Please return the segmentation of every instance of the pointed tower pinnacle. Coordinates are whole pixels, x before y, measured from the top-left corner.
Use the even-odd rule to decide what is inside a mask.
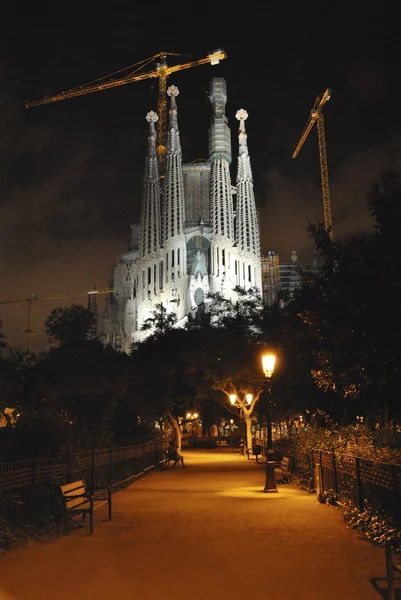
[[[247,110],[241,109],[236,112],[236,118],[240,121],[238,134],[239,144],[239,151],[237,175],[237,196],[236,215],[237,219],[236,236],[236,243],[239,249],[250,253],[259,260],[260,256],[260,244],[259,229],[256,206],[254,195],[253,180],[249,154],[247,144],[247,135],[245,129],[245,121],[248,117]]]
[[[226,81],[222,78],[213,78],[211,82],[209,96],[213,112],[209,129],[209,159],[212,165],[211,176],[211,225],[213,235],[219,237],[219,243],[229,242],[234,243],[234,219],[231,182],[229,168],[231,161],[231,135],[225,112],[227,98]],[[220,271],[218,261],[214,263],[214,272]]]
[[[156,134],[155,123],[158,119],[157,113],[151,111],[145,116],[149,123],[148,146],[148,153],[145,166],[141,214],[139,251],[140,249],[140,258],[145,258],[156,257],[161,243],[161,224],[160,201],[160,189],[159,182],[158,161],[156,149]]]
[[[176,97],[179,93],[178,87],[172,85],[168,88],[167,93],[170,97],[169,122],[167,137],[166,163],[163,194],[164,212],[163,210],[164,222],[164,244],[169,240],[176,238],[181,238],[184,242],[184,223],[185,219],[182,162],[181,146],[177,118],[177,110]]]

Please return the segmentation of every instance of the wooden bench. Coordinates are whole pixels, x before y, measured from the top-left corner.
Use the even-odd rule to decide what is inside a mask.
[[[387,582],[388,598],[390,600],[396,600],[397,596],[395,590],[395,581],[400,579],[393,576],[397,573],[401,573],[401,558],[399,554],[397,555],[395,550],[398,546],[396,540],[392,539],[385,542],[385,551],[386,573]]]
[[[284,456],[279,463],[278,462],[274,469],[275,473],[275,480],[279,482],[280,481],[284,481],[289,484],[292,482],[292,473],[289,471],[290,463],[291,462],[289,457]]]
[[[164,462],[163,466],[166,468],[170,467],[172,462],[175,464],[176,463],[175,458],[174,460],[172,456],[169,455],[168,449],[164,450]]]
[[[61,492],[65,502],[65,509],[70,516],[81,514],[83,521],[88,513],[89,514],[90,534],[93,534],[93,519],[94,503],[97,501],[108,501],[108,519],[111,520],[112,510],[112,496],[110,486],[96,487],[89,490],[83,479],[70,483],[60,486]],[[106,491],[106,497],[103,496]]]
[[[164,452],[165,459],[164,460],[164,466],[165,468],[169,468],[170,466],[174,467],[178,467],[178,466],[181,462],[181,466],[184,466],[183,461],[178,457],[176,457],[172,455],[170,455],[168,450],[167,448]],[[182,456],[179,453],[178,456]]]
[[[224,448],[228,448],[229,446],[228,441],[226,440],[216,440],[216,447],[220,448],[220,449]]]

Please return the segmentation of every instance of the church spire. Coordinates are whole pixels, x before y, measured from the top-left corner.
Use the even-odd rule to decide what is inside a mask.
[[[222,78],[213,78],[211,83],[209,96],[213,111],[209,132],[209,159],[212,165],[211,176],[211,220],[212,234],[222,240],[234,242],[234,221],[231,180],[229,169],[231,161],[231,137],[225,112],[227,98],[226,81]]]
[[[177,86],[170,86],[166,92],[170,97],[169,124],[167,137],[166,164],[163,193],[164,211],[163,210],[164,222],[164,244],[170,239],[184,237],[184,223],[185,219],[182,162],[182,158],[180,138],[178,126],[176,97],[179,93]]]
[[[148,146],[148,153],[145,166],[143,192],[141,213],[140,236],[139,248],[140,252],[140,258],[156,257],[160,246],[161,238],[160,192],[158,165],[158,160],[156,150],[156,131],[154,123],[159,119],[155,112],[151,111],[145,116],[149,123]]]
[[[245,128],[245,121],[248,117],[248,113],[243,109],[239,109],[236,114],[236,118],[240,121],[238,134],[239,144],[239,152],[237,174],[237,195],[236,216],[237,220],[236,233],[236,243],[239,249],[245,251],[249,252],[255,257],[259,259],[260,255],[260,244],[259,229],[256,206],[254,195],[253,179],[247,142],[247,136]]]

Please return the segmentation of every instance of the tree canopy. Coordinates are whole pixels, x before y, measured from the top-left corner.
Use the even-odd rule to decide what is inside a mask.
[[[51,311],[45,322],[45,330],[51,345],[61,345],[66,343],[87,340],[95,337],[97,330],[97,322],[96,315],[89,309],[77,304],[73,304],[69,307],[57,307]]]

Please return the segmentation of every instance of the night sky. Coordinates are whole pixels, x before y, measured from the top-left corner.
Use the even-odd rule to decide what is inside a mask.
[[[250,114],[246,123],[257,205],[260,211],[263,254],[274,249],[286,263],[294,249],[303,261],[308,261],[312,247],[306,231],[309,222],[324,221],[316,124],[297,158],[291,159],[316,98],[329,86],[333,95],[324,108],[334,238],[372,228],[372,222],[366,207],[366,193],[384,168],[401,167],[400,50],[398,20],[392,19],[384,2],[370,14],[365,11],[353,16],[326,3],[323,14],[314,14],[313,6],[284,2],[272,8],[272,3],[247,2],[239,13],[231,4],[150,3],[140,9],[135,2],[116,2],[105,5],[97,3],[46,3],[9,7],[3,12],[0,36],[0,175],[1,187],[0,250],[1,300],[25,298],[33,293],[40,295],[108,287],[114,260],[126,249],[130,236],[130,224],[139,222],[143,173],[147,148],[147,111],[157,109],[158,79],[151,79],[27,110],[24,103],[76,87],[141,61],[161,51],[183,54],[167,61],[171,65],[206,56],[213,50],[223,47],[228,57],[217,66],[198,66],[170,76],[167,83],[179,87],[178,114],[184,163],[207,156],[207,133],[211,113],[207,95],[210,78],[220,75],[226,79],[228,94],[226,112],[232,132],[232,181],[235,185],[238,145],[236,111],[243,107]],[[0,306],[4,334],[12,345],[23,344],[26,324],[26,303]],[[52,308],[74,302],[86,303],[84,296],[71,300],[38,302],[35,309],[35,351],[44,348],[43,320]]]

